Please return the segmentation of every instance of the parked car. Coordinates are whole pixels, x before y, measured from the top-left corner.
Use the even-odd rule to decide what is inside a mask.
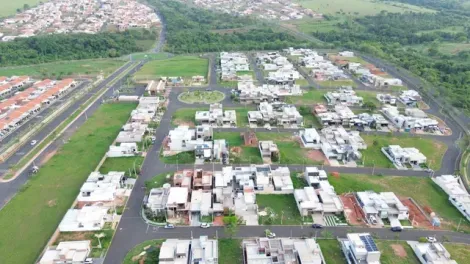
[[[433,243],[437,242],[437,239],[434,237],[426,237],[426,239],[429,243]]]
[[[37,141],[38,140],[32,140],[31,142],[31,146],[32,146],[36,145]]]
[[[92,264],[93,263],[93,259],[91,258],[86,258],[84,262],[84,264]]]
[[[164,227],[166,229],[172,229],[176,227],[172,224],[167,223]]]
[[[207,91],[212,91],[212,89],[208,88],[204,89]]]
[[[320,224],[312,224],[312,228],[319,229],[321,229],[323,226]]]
[[[201,223],[200,227],[203,228],[209,228],[210,226],[210,224],[208,223]]]
[[[390,230],[393,232],[401,232],[402,230],[402,228],[397,226],[393,227],[392,226]]]

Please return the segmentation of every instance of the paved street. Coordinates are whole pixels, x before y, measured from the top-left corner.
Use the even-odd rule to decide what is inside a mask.
[[[201,106],[203,104],[187,104],[180,102],[177,98],[178,94],[185,88],[172,88],[169,98],[170,102],[158,128],[155,134],[157,142],[147,154],[143,165],[141,174],[130,197],[117,231],[105,260],[106,264],[120,263],[128,251],[137,244],[149,239],[178,238],[188,238],[192,235],[196,237],[203,234],[214,236],[224,237],[223,228],[202,229],[197,227],[179,227],[169,230],[147,225],[141,217],[141,205],[145,195],[144,182],[158,174],[188,168],[203,168],[209,170],[218,170],[223,166],[219,164],[206,164],[198,167],[192,164],[163,164],[159,158],[161,144],[171,128],[171,117],[176,110]],[[435,175],[452,174],[457,167],[460,155],[460,151],[455,142],[461,135],[462,129],[450,119],[447,119],[447,123],[454,133],[450,136],[420,135],[421,137],[432,138],[443,142],[448,145],[448,149],[443,160],[441,169]],[[430,177],[430,173],[422,171],[401,170],[377,168],[356,168],[323,166],[324,170],[355,174],[377,174],[403,176]],[[470,243],[470,235],[444,231],[407,230],[398,235],[398,239],[415,240],[422,236],[431,236],[435,235],[440,239],[444,236],[452,242]],[[382,239],[397,239],[397,234],[387,229],[348,227],[334,227],[323,229],[330,231],[333,236],[345,237],[346,232],[370,232]],[[298,226],[272,226],[268,227],[279,236],[287,237],[292,236],[314,236],[316,231],[308,227]],[[209,60],[210,77],[208,88],[222,92],[227,95],[223,102],[224,107],[243,106],[230,101],[230,89],[224,88],[217,85],[217,78],[216,67],[212,64],[217,60],[212,56]],[[243,226],[238,230],[237,237],[243,237],[262,236],[266,227]],[[438,106],[429,101],[430,110],[425,111],[446,120],[439,110]],[[281,132],[297,132],[293,129],[274,129],[270,131],[260,129],[264,132],[276,133]],[[292,171],[303,171],[305,165],[287,165]],[[221,129],[214,131],[224,131],[239,132],[246,131],[248,128]],[[207,88],[198,87],[191,90],[202,90]]]
[[[86,116],[93,114],[101,103],[102,99],[110,97],[113,95],[113,89],[118,89],[129,74],[132,74],[144,64],[140,63],[125,76],[121,77],[113,86],[109,87],[104,95],[98,100],[90,106],[85,115],[81,115],[65,132],[60,138],[56,140],[34,160],[36,165],[40,165],[42,161],[48,154],[58,149],[75,131],[79,127],[86,121]],[[123,72],[131,67],[132,63],[127,63],[126,65],[115,72],[106,79],[101,82],[97,87],[80,99],[75,102],[63,112],[56,117],[35,135],[34,137],[38,142],[38,144],[47,137],[47,135],[63,122],[67,118],[87,100],[107,85]],[[0,209],[13,197],[21,186],[29,179],[30,175],[29,170],[24,170],[15,180],[8,182],[0,183]],[[8,166],[17,162],[21,156],[20,153],[23,155],[29,152],[33,147],[29,144],[25,144],[17,150],[17,154],[12,156],[5,164],[0,166]]]

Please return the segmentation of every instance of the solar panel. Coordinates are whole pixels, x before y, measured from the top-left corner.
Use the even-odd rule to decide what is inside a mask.
[[[374,251],[378,251],[378,249],[373,239],[370,235],[366,235],[364,236],[360,236],[360,238],[363,242],[365,245],[367,251],[370,252]]]

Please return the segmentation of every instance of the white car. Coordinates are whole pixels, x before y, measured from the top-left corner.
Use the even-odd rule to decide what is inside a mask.
[[[433,243],[437,242],[437,239],[434,237],[426,237],[426,238],[429,243]]]
[[[275,238],[276,236],[276,234],[272,232],[271,232],[267,234],[267,237],[270,238]]]
[[[210,226],[210,224],[208,223],[201,223],[200,227],[203,228],[209,228]]]
[[[38,140],[32,140],[31,142],[31,146],[32,146],[36,145],[37,141]]]
[[[171,224],[167,223],[164,227],[166,229],[171,229],[175,228],[173,224]]]
[[[93,263],[93,259],[91,258],[86,258],[84,262],[84,264],[92,264]]]

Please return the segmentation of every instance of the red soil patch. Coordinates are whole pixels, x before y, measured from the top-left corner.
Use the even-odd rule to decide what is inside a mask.
[[[417,227],[420,228],[433,229],[433,227],[426,217],[412,201],[406,198],[400,198],[400,200],[403,204],[409,208],[409,218],[412,223],[412,225]]]
[[[402,245],[398,244],[392,244],[390,245],[394,252],[395,256],[397,256],[401,258],[403,258],[407,257],[407,255],[406,251]]]
[[[365,221],[363,220],[363,216],[362,211],[358,205],[356,200],[353,194],[344,194],[346,195],[341,195],[340,198],[344,206],[344,213],[346,218],[351,225],[358,225],[365,226]]]
[[[307,158],[314,161],[323,162],[324,165],[329,165],[328,161],[322,152],[318,150],[311,150],[307,151]]]

